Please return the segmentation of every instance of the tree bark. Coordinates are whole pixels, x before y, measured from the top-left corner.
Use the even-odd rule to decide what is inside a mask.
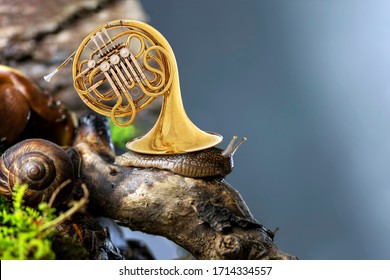
[[[89,115],[81,119],[74,146],[80,157],[81,178],[90,190],[90,211],[96,215],[102,215],[113,219],[124,226],[147,233],[164,236],[186,249],[197,259],[292,259],[296,258],[277,249],[272,240],[273,234],[262,226],[252,215],[239,193],[223,179],[217,178],[199,179],[184,177],[165,170],[126,167],[113,164],[115,156],[112,146],[108,128],[105,119],[94,115]]]

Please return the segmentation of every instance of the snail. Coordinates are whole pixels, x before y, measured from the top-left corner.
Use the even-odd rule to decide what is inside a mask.
[[[6,150],[2,155],[0,159],[0,194],[8,198],[12,198],[13,188],[16,183],[27,184],[28,187],[24,194],[24,198],[26,205],[35,206],[44,201],[48,202],[56,189],[64,182],[69,179],[72,181],[60,190],[54,201],[53,206],[57,205],[66,200],[70,195],[75,177],[75,173],[71,159],[63,149],[57,145],[49,141],[42,139],[29,139],[22,141]]]
[[[4,65],[0,65],[0,84],[7,84],[13,87],[17,92],[25,97],[28,101],[28,103],[32,110],[38,114],[44,119],[52,121],[52,120],[57,121],[61,120],[63,112],[57,108],[54,100],[50,96],[46,95],[30,80],[21,72],[13,68]]]
[[[4,65],[0,65],[0,118],[7,121],[1,123],[0,130],[0,149],[4,150],[18,141],[22,139],[31,138],[44,138],[54,142],[60,145],[70,145],[74,130],[75,125],[74,121],[63,105],[49,94],[40,90],[37,86],[22,73],[15,69]]]
[[[14,143],[19,136],[23,131],[28,121],[30,115],[30,111],[27,99],[15,89],[12,85],[8,84],[0,84],[0,120],[8,120],[5,123],[4,121],[0,127],[0,141],[3,143]]]
[[[217,176],[224,177],[232,171],[234,165],[233,160],[233,155],[241,144],[246,141],[245,137],[236,144],[235,143],[237,136],[234,136],[225,150],[215,147],[210,148],[198,151],[180,154],[156,155],[142,154],[130,151],[116,157],[115,163],[120,165],[127,166],[147,168],[155,168],[169,170],[177,174],[188,177],[210,177]]]

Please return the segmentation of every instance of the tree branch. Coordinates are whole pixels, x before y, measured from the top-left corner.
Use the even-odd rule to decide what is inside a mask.
[[[165,170],[134,168],[114,165],[114,154],[108,128],[105,120],[92,114],[81,119],[75,143],[75,147],[81,156],[80,167],[82,179],[90,189],[90,211],[95,214],[104,216],[117,220],[119,224],[147,233],[164,236],[186,249],[195,257],[199,259],[296,259],[277,249],[272,240],[273,234],[255,220],[239,193],[224,180],[215,178],[203,179],[187,178]]]

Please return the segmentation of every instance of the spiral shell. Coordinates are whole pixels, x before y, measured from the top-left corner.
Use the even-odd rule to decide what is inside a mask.
[[[25,193],[25,203],[34,206],[43,201],[49,201],[55,189],[61,185],[66,180],[71,179],[72,182],[59,192],[53,205],[61,203],[69,197],[75,177],[73,165],[71,159],[61,147],[49,141],[41,139],[27,139],[11,147],[1,156],[0,163],[0,186],[0,193],[9,198],[12,197],[13,188],[16,183],[27,184],[28,188]]]

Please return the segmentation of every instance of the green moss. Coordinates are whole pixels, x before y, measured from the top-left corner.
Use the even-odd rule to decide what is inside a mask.
[[[10,204],[9,200],[2,196],[0,196],[0,211],[6,210],[4,211],[9,211],[11,207],[11,202]]]
[[[17,185],[14,187],[15,193],[11,205],[1,197],[0,204],[0,259],[55,259],[55,254],[51,247],[51,238],[55,233],[54,227],[48,225],[55,217],[55,209],[49,207],[47,203],[41,203],[36,209],[23,205],[23,195],[27,187],[26,185]]]

